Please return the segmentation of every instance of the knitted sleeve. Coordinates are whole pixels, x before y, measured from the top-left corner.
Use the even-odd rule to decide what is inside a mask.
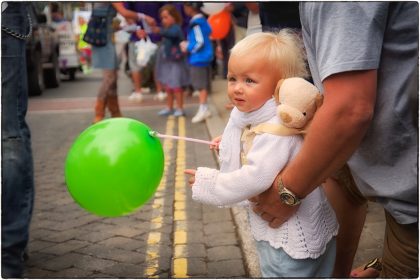
[[[301,144],[302,140],[300,136],[291,136],[285,137],[268,134],[262,134],[255,137],[251,148],[247,155],[247,164],[232,172],[222,173],[218,170],[202,167],[198,168],[195,177],[195,182],[192,188],[193,195],[193,199],[203,203],[221,206],[228,206],[248,199],[264,191],[270,187],[277,175],[287,163],[297,152]]]

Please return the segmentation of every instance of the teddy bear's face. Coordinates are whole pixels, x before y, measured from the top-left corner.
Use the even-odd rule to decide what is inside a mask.
[[[279,88],[278,97],[279,104],[277,108],[277,113],[283,125],[291,128],[302,129],[307,125],[314,115],[322,99],[322,97],[315,86],[301,78],[291,78],[284,80]]]
[[[285,126],[293,128],[304,128],[306,125],[312,118],[316,109],[316,106],[314,102],[307,104],[296,104],[291,104],[289,99],[289,102],[279,104],[277,111],[279,117],[281,121]]]

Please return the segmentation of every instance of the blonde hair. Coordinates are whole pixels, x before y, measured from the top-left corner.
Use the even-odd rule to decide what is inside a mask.
[[[279,79],[282,79],[292,77],[308,77],[308,72],[305,54],[302,41],[299,35],[291,29],[284,28],[277,33],[260,32],[252,34],[239,41],[230,51],[230,56],[241,57],[254,55],[258,58],[265,60],[270,68],[279,73]]]

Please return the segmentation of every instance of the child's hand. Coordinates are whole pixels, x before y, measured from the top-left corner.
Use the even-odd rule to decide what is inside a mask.
[[[155,33],[160,33],[160,28],[157,26],[151,26],[152,32]]]
[[[179,45],[182,52],[186,53],[187,51],[188,41],[181,41]]]
[[[219,146],[222,139],[222,135],[218,136],[212,140],[213,144],[210,144],[210,150],[215,150],[217,153],[219,150]]]
[[[196,170],[194,169],[186,169],[185,171],[184,169],[184,174],[191,175],[191,177],[189,177],[188,182],[190,186],[191,187],[192,187],[195,181],[195,176]]]

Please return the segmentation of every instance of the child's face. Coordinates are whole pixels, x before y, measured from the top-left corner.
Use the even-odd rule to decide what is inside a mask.
[[[240,112],[251,112],[257,110],[269,100],[273,95],[279,78],[277,73],[273,72],[267,61],[263,59],[257,59],[251,55],[244,57],[239,57],[231,56],[228,65],[228,73],[227,77],[228,81],[228,95],[231,101],[237,108]]]
[[[164,27],[168,27],[174,24],[175,22],[175,18],[170,14],[168,10],[163,10],[160,15],[162,24]]]
[[[193,14],[193,8],[191,6],[183,4],[185,5],[183,5],[184,13],[188,16],[192,16]]]

